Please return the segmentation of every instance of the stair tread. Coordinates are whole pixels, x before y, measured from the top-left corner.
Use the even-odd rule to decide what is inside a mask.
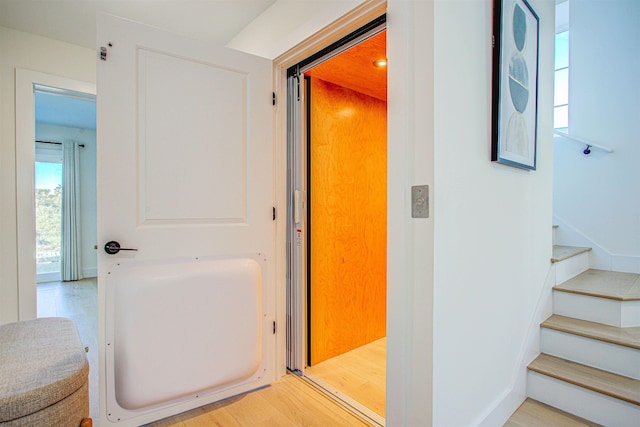
[[[540,325],[542,327],[589,338],[640,350],[640,327],[619,327],[598,323],[557,315],[552,315]]]
[[[537,427],[550,426],[573,427],[601,427],[600,425],[566,412],[540,402],[530,398],[527,398],[514,414],[508,420],[504,427]]]
[[[593,248],[586,247],[582,247],[559,245],[553,245],[553,252],[551,260],[553,262],[559,262],[580,254],[586,252],[591,251]]]
[[[542,353],[533,361],[529,364],[528,369],[535,372],[545,375],[603,394],[640,406],[640,380],[634,379],[598,369]]]
[[[640,274],[590,269],[567,281],[554,287],[554,290],[617,300],[622,301],[629,301],[640,300]]]

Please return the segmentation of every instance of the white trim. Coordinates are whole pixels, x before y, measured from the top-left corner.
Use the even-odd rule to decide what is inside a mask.
[[[77,92],[96,94],[96,88],[95,84],[24,69],[16,68],[15,85],[16,135],[16,181],[17,227],[18,295],[18,320],[34,319],[37,315],[36,269],[35,260],[35,225],[33,192],[34,184],[35,140],[35,113],[34,84],[71,90]]]
[[[576,246],[591,247],[592,249],[589,256],[590,268],[604,270],[624,272],[640,274],[640,255],[634,255],[616,254],[595,242],[592,238],[583,233],[575,227],[569,224],[567,220],[556,215],[553,215],[553,223],[558,225],[557,234],[557,240],[558,244]]]
[[[437,189],[434,185],[435,143],[435,75],[420,64],[432,64],[436,56],[436,3],[429,1],[390,0],[387,17],[387,56],[390,66],[388,70],[388,132],[387,265],[387,404],[386,413],[387,425],[400,426],[431,426],[434,421],[433,395],[434,379],[434,219],[437,209],[433,209],[429,218],[411,218],[411,187],[415,185],[429,185],[429,206],[435,207]]]
[[[526,334],[522,343],[517,363],[514,368],[510,386],[500,397],[495,400],[493,405],[478,418],[478,422],[473,424],[481,427],[487,427],[499,425],[503,425],[524,401],[527,395],[527,366],[540,352],[540,343],[541,337],[540,324],[552,314],[552,299],[556,264],[551,264],[543,285],[540,290],[537,303]]]
[[[57,272],[41,273],[37,273],[36,278],[36,283],[58,282],[61,281],[60,271]]]

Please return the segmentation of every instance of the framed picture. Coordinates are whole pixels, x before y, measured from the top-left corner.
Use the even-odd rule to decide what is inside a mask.
[[[492,131],[491,161],[525,169],[536,170],[537,119],[539,18],[526,0],[494,0],[493,33]]]

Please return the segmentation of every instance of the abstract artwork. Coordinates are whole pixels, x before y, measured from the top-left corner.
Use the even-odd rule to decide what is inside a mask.
[[[492,136],[491,161],[526,169],[536,169],[537,121],[538,54],[539,30],[539,18],[526,0],[494,0],[493,46]]]

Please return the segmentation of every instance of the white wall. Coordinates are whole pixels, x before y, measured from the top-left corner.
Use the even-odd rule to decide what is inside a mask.
[[[92,129],[83,129],[49,124],[37,123],[35,128],[36,139],[41,140],[58,142],[67,139],[73,140],[86,145],[80,149],[80,189],[81,235],[82,272],[84,277],[97,277],[97,257],[94,248],[97,244],[96,201],[96,132]]]
[[[0,26],[0,102],[0,324],[18,320],[17,253],[16,206],[15,121],[15,68],[23,68],[95,83],[95,54],[92,50],[5,28]]]
[[[563,224],[558,230],[558,239],[561,243],[592,245],[596,247],[595,259],[597,268],[640,272],[640,169],[637,164],[640,157],[640,86],[637,79],[640,74],[640,2],[633,0],[611,1],[570,1],[570,51],[569,130],[571,135],[613,148],[614,152],[610,155],[593,148],[589,157],[581,153],[584,147],[570,142],[559,141],[555,143],[554,213]]]
[[[435,2],[435,154],[434,217],[435,223],[433,377],[433,426],[475,426],[488,419],[505,421],[511,410],[515,410],[523,395],[524,357],[531,352],[528,334],[550,269],[553,153],[552,140],[554,2],[539,0],[529,1],[540,18],[537,171],[526,171],[490,162],[492,1],[449,0]],[[428,74],[430,63],[415,65]]]

